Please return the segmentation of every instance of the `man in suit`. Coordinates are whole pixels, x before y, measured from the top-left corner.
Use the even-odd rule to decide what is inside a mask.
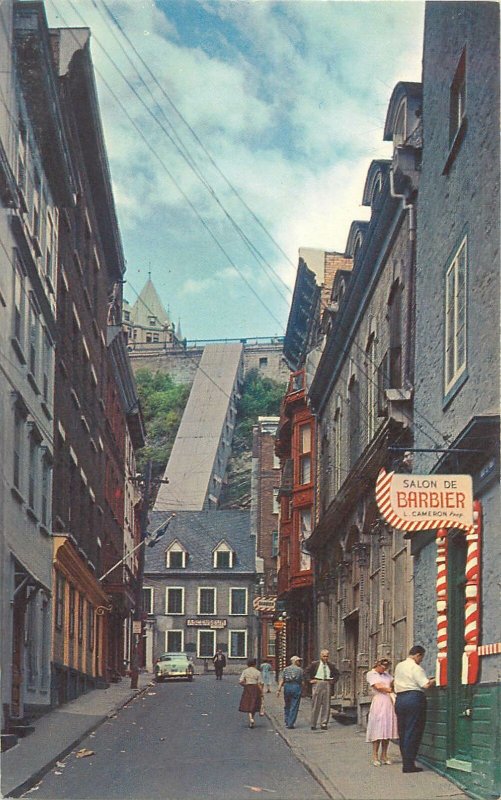
[[[312,686],[312,698],[311,729],[315,731],[319,715],[320,717],[322,730],[327,730],[330,713],[330,699],[333,687],[339,677],[339,671],[329,659],[329,650],[323,649],[320,654],[320,660],[312,662],[306,670],[306,678]]]
[[[218,649],[214,657],[213,656],[213,661],[215,669],[216,680],[222,680],[223,672],[224,668],[226,665],[226,658],[222,651],[223,650]]]

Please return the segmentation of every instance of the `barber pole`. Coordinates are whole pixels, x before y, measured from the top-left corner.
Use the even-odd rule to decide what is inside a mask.
[[[447,576],[447,571],[448,567],[447,562],[448,549],[447,530],[442,528],[437,531],[436,539],[437,541],[437,556],[436,560],[437,566],[436,592],[437,620],[437,645],[438,651],[436,663],[436,682],[437,686],[445,686],[447,683],[447,658],[448,640],[447,595],[448,591]]]
[[[466,579],[465,596],[465,643],[462,662],[462,684],[472,684],[477,681],[479,668],[479,654],[478,650],[480,634],[480,549],[482,529],[482,520],[481,505],[479,501],[474,501],[474,520],[472,529],[466,534],[467,546],[467,552],[465,574]]]

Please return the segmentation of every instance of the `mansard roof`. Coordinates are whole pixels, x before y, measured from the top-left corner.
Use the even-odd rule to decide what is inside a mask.
[[[145,573],[150,575],[166,573],[165,560],[165,553],[175,541],[190,554],[186,567],[182,570],[183,574],[209,573],[233,574],[251,574],[255,572],[255,539],[250,532],[250,511],[228,510],[209,510],[207,511],[178,511],[169,525],[165,534],[154,547],[145,547]],[[233,568],[214,568],[213,563],[213,554],[223,542],[235,553]],[[149,515],[150,520],[149,529],[151,532],[172,514],[169,512],[152,511]]]
[[[373,204],[375,188],[379,179],[381,189],[388,174],[392,163],[390,159],[378,159],[371,162],[368,170],[363,192],[362,204],[365,206],[372,206]]]
[[[405,130],[402,137],[405,141],[415,128],[421,115],[422,89],[422,84],[418,82],[408,82],[402,81],[396,84],[389,102],[383,137],[384,141],[392,141],[394,137],[395,128],[403,101],[407,101],[407,116]]]

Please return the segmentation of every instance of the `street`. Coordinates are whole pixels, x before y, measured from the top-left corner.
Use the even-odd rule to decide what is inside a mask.
[[[194,682],[171,682],[153,686],[97,729],[43,779],[36,794],[37,798],[77,800],[115,798],[161,798],[165,800],[191,800],[200,796],[223,800],[243,800],[258,794],[274,796],[278,800],[301,800],[306,797],[316,800],[328,796],[297,760],[266,717],[256,719],[256,729],[247,728],[247,715],[237,711],[241,691],[235,676],[225,676],[222,681],[215,681],[213,676],[195,676]],[[76,752],[84,748],[95,752],[92,756],[77,759]]]

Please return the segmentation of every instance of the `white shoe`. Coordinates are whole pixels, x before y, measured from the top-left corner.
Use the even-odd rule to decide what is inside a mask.
[[[377,767],[381,766],[381,761],[377,759],[376,759],[372,761],[373,766]]]

